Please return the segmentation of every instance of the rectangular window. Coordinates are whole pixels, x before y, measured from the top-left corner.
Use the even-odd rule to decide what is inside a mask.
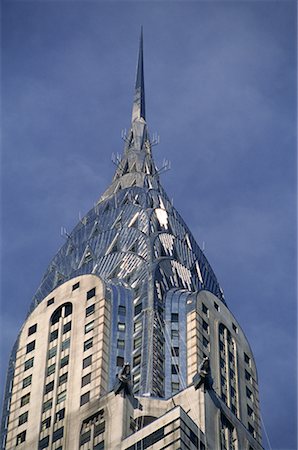
[[[92,338],[88,339],[88,340],[84,342],[84,351],[85,351],[93,347],[93,338]]]
[[[126,315],[126,307],[122,305],[119,305],[118,308],[118,314],[121,315]]]
[[[43,404],[42,412],[44,412],[51,409],[52,407],[52,399],[51,399],[47,401]]]
[[[25,371],[31,368],[32,366],[33,368],[34,358],[33,356],[32,358],[31,358],[26,361],[25,360],[24,367],[24,371]]]
[[[53,330],[55,331],[51,332],[49,341],[52,342],[58,338],[58,330]]]
[[[138,355],[133,358],[133,367],[135,367],[140,364],[141,360],[141,354]]]
[[[20,415],[19,417],[18,426],[19,426],[27,422],[28,418],[28,411],[26,411],[26,412]]]
[[[141,314],[142,308],[142,303],[139,303],[139,304],[135,306],[134,310],[134,314],[135,316],[139,314],[140,312]]]
[[[83,369],[91,365],[92,363],[92,355],[91,355],[87,357],[83,360]]]
[[[179,391],[179,383],[177,382],[172,382],[171,384],[172,390],[174,393]]]
[[[246,388],[246,394],[249,399],[252,400],[252,392],[247,386]]]
[[[86,392],[85,394],[81,395],[80,403],[80,407],[81,406],[89,402],[90,396],[90,391]]]
[[[64,401],[66,398],[67,391],[65,390],[58,394],[57,399],[57,404],[58,404]]]
[[[94,297],[96,292],[96,288],[92,288],[94,289],[89,290],[86,295],[86,299],[88,300]]]
[[[99,442],[101,443],[96,444],[93,448],[93,450],[104,450],[104,441]]]
[[[123,367],[124,363],[124,358],[120,356],[117,356],[116,362],[116,366],[119,367]]]
[[[208,308],[204,305],[206,304],[202,303],[202,312],[207,315],[208,315]]]
[[[53,435],[52,442],[55,442],[63,437],[64,429],[64,427],[59,428],[58,430],[54,431]]]
[[[70,338],[67,338],[69,339],[64,340],[61,345],[61,351],[63,351],[70,347]]]
[[[45,437],[39,441],[38,450],[42,450],[48,447],[49,443],[49,436],[47,436]]]
[[[30,399],[30,393],[27,394],[22,397],[21,398],[21,403],[20,405],[21,407],[29,403]]]
[[[173,330],[175,329],[171,330],[171,337],[172,339],[179,338],[179,331],[177,330]]]
[[[28,336],[32,335],[33,334],[37,331],[37,324],[32,325],[30,328],[29,326],[28,332]]]
[[[72,291],[73,291],[79,288],[80,284],[80,282],[75,283],[72,287]]]
[[[105,429],[105,422],[102,422],[97,425],[95,425],[94,430],[94,437],[98,436],[103,433],[104,433]]]
[[[48,359],[50,359],[54,357],[57,353],[57,346],[54,347],[50,349],[49,348],[48,355]]]
[[[54,303],[54,298],[52,298],[47,301],[47,306],[49,306]]]
[[[134,350],[140,347],[141,347],[142,342],[142,338],[141,336],[135,339],[134,340],[133,348]]]
[[[204,330],[208,333],[209,333],[209,327],[207,322],[203,320],[202,321],[202,325]]]
[[[251,381],[251,377],[252,378],[249,372],[245,369],[245,378],[247,381]]]
[[[254,428],[249,422],[248,425],[248,429],[250,433],[254,436],[255,432]]]
[[[247,413],[249,417],[252,417],[253,415],[253,410],[248,404],[247,407]]]
[[[117,348],[122,349],[124,349],[125,345],[125,341],[122,339],[118,339],[117,342]]]
[[[120,331],[124,332],[126,327],[125,328],[125,323],[119,322],[118,323],[118,331]]]
[[[178,367],[176,365],[172,365],[171,368],[171,373],[174,374],[178,374]]]
[[[94,321],[92,321],[85,325],[85,334],[86,334],[94,329]]]
[[[171,316],[171,322],[176,323],[179,321],[179,317],[178,313],[172,313]]]
[[[88,431],[84,433],[80,436],[80,446],[82,446],[88,442],[90,441],[91,437],[91,430]]]
[[[42,420],[41,427],[41,431],[43,431],[50,427],[51,423],[51,417],[46,418],[43,422]]]
[[[22,443],[25,442],[26,436],[26,430],[17,435],[16,442],[16,444],[17,446]]]
[[[72,321],[68,322],[63,326],[63,334],[64,334],[71,330],[71,322]]]
[[[179,356],[179,347],[172,347],[171,352],[173,357],[174,356]]]
[[[203,343],[204,347],[208,348],[209,344],[209,342],[203,335]]]
[[[65,356],[65,357],[61,359],[60,364],[60,369],[66,366],[67,364],[68,366],[69,360],[69,355]]]
[[[65,383],[66,381],[67,383],[68,376],[68,372],[67,372],[63,374],[59,377],[59,386]]]
[[[91,382],[91,373],[88,374],[83,377],[82,378],[81,383],[81,387],[83,387]]]
[[[250,357],[245,353],[244,352],[244,356],[245,364],[246,362],[249,366],[250,364]]]
[[[55,371],[55,364],[50,365],[47,369],[47,376],[48,376],[52,375]]]
[[[142,329],[142,321],[138,321],[134,323],[134,333],[138,332],[139,331]]]
[[[215,301],[214,303],[214,307],[218,312],[219,310],[219,306]]]
[[[54,381],[49,382],[51,383],[46,384],[44,392],[46,394],[52,391],[53,391],[54,387]]]
[[[32,375],[30,375],[24,379],[22,384],[22,388],[26,388],[27,386],[31,385],[32,379]]]
[[[64,419],[65,415],[65,408],[64,408],[60,410],[55,414],[55,423],[59,421]]]
[[[34,350],[35,348],[35,341],[30,342],[28,345],[27,343],[26,349],[26,353],[28,353]]]
[[[86,317],[87,317],[93,314],[95,310],[95,304],[94,304],[90,305],[90,306],[86,308]]]

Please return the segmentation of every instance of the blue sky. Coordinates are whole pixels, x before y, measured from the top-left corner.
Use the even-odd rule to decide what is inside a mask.
[[[3,379],[10,349],[27,312],[32,297],[51,258],[63,243],[60,233],[61,225],[70,230],[76,225],[79,215],[88,211],[110,183],[114,170],[110,154],[122,151],[121,130],[129,127],[140,24],[144,26],[145,72],[147,119],[151,132],[157,131],[161,138],[160,145],[154,148],[155,162],[160,165],[164,157],[171,160],[172,170],[162,176],[163,185],[200,245],[204,242],[206,254],[224,290],[227,303],[246,333],[255,355],[258,368],[262,417],[273,449],[287,450],[296,448],[296,116],[296,1],[219,2],[31,1],[2,2],[2,232],[1,379]],[[265,436],[264,447],[269,448]]]

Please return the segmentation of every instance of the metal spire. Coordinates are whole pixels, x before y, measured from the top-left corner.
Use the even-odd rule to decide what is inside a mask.
[[[140,41],[139,46],[138,63],[137,65],[136,80],[133,105],[132,118],[132,122],[138,119],[143,118],[145,121],[145,100],[144,77],[143,54],[143,27],[141,27]]]

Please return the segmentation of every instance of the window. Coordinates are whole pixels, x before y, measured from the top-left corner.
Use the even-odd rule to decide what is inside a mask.
[[[45,437],[39,441],[38,450],[42,450],[48,447],[49,443],[49,436],[47,436]]]
[[[252,378],[249,372],[245,369],[245,378],[247,381],[251,381],[251,377]]]
[[[64,419],[65,415],[65,408],[64,408],[60,410],[55,414],[55,423],[59,421]]]
[[[92,288],[94,289],[89,290],[86,295],[86,299],[88,300],[94,297],[96,292],[96,288]]]
[[[204,303],[202,303],[202,312],[207,315],[208,315],[208,309]]]
[[[83,360],[83,369],[89,366],[90,364],[91,366],[92,360],[92,355],[91,355],[87,357]]]
[[[75,283],[72,287],[72,291],[73,291],[79,288],[80,284],[80,282]]]
[[[171,383],[172,391],[174,392],[178,392],[179,390],[179,383],[177,382],[173,382]]]
[[[50,359],[54,357],[56,355],[57,351],[57,346],[54,347],[50,349],[49,348],[48,355],[48,359]]]
[[[85,334],[86,334],[91,331],[93,330],[94,326],[94,321],[92,321],[85,325]]]
[[[139,314],[140,312],[141,314],[142,308],[142,303],[139,303],[139,304],[135,306],[134,310],[134,314],[135,316]]]
[[[47,306],[49,306],[54,303],[54,298],[52,298],[47,301]]]
[[[95,437],[101,434],[105,431],[105,422],[102,422],[97,425],[95,425],[94,430],[94,437]]]
[[[50,365],[47,369],[47,376],[48,376],[52,375],[55,371],[55,364]]]
[[[25,371],[31,368],[32,366],[33,368],[34,358],[35,357],[30,358],[29,360],[25,361],[24,366],[24,371]]]
[[[68,322],[63,326],[63,334],[64,334],[71,330],[71,322],[72,321]]]
[[[68,372],[67,372],[63,374],[59,377],[59,386],[65,383],[66,381],[67,383],[68,376]]]
[[[80,402],[80,406],[81,406],[89,402],[90,396],[90,391],[86,392],[85,394],[81,395]]]
[[[87,317],[93,314],[95,310],[95,304],[93,304],[86,308],[86,317]]]
[[[61,393],[57,395],[57,406],[60,403],[64,402],[64,401],[66,398],[66,390],[61,392],[59,392]]]
[[[52,391],[53,391],[54,387],[54,381],[49,382],[51,383],[46,384],[44,393],[46,394]]]
[[[116,361],[116,366],[119,367],[123,367],[124,363],[124,358],[120,356],[117,356]]]
[[[125,341],[122,339],[118,339],[117,342],[117,348],[122,349],[124,349],[125,345]]]
[[[176,365],[172,365],[171,368],[171,373],[174,374],[178,374],[178,369]]]
[[[90,441],[91,437],[91,430],[88,431],[84,433],[80,436],[80,446],[82,446],[88,442]]]
[[[203,335],[203,343],[204,347],[208,348],[209,342]]]
[[[35,348],[35,341],[30,342],[28,345],[27,343],[26,349],[26,353],[28,353],[34,350]]]
[[[88,374],[83,377],[82,376],[81,387],[83,387],[91,382],[91,373]]]
[[[238,333],[238,329],[236,325],[233,323],[232,322],[232,327],[235,332]]]
[[[62,438],[63,437],[64,427],[62,427],[60,428],[55,431],[54,430],[52,442],[54,442]]]
[[[209,331],[209,327],[207,322],[203,320],[202,321],[202,325],[204,330],[208,333]]]
[[[32,325],[30,328],[29,326],[28,332],[28,336],[32,335],[33,334],[37,331],[37,324]]]
[[[138,321],[134,323],[134,333],[135,333],[141,330],[142,328],[142,322],[140,321]]]
[[[21,407],[29,403],[30,399],[30,393],[27,394],[22,397],[21,398],[21,403],[20,405]]]
[[[30,375],[23,380],[22,388],[26,388],[27,386],[31,385],[32,379],[32,375]]]
[[[101,442],[94,446],[93,449],[94,450],[104,450],[104,441],[101,441]]]
[[[118,314],[122,315],[126,315],[126,307],[122,305],[119,305],[118,308]]]
[[[119,322],[118,323],[118,331],[120,331],[124,332],[126,327],[125,328],[125,323]]]
[[[236,390],[235,392],[235,390],[231,385],[230,389],[231,397],[235,397]]]
[[[141,354],[138,355],[133,358],[133,367],[134,367],[140,364],[141,360]]]
[[[19,426],[27,422],[28,418],[28,411],[26,411],[26,412],[20,415],[19,417],[18,426]]]
[[[172,339],[179,338],[179,331],[177,330],[173,330],[175,329],[171,330],[171,337]]]
[[[88,349],[92,348],[93,344],[93,338],[92,338],[88,339],[88,340],[84,342],[84,351],[88,350]]]
[[[58,338],[58,330],[53,330],[55,331],[51,332],[49,341],[52,342]]]
[[[67,339],[62,342],[61,348],[61,351],[63,351],[70,347],[70,338]]]
[[[72,314],[72,305],[71,303],[67,303],[63,306],[65,307],[64,312],[64,317],[66,317]]]
[[[140,347],[141,347],[142,342],[142,338],[141,336],[139,337],[135,339],[134,338],[134,343],[133,348],[134,350]]]
[[[249,399],[252,400],[252,392],[247,386],[246,388],[246,394]]]
[[[254,436],[255,435],[255,431],[253,426],[249,423],[248,424],[248,429],[250,433]]]
[[[250,357],[245,353],[244,352],[244,356],[245,364],[246,362],[249,366],[250,364]]]
[[[219,306],[215,301],[214,303],[214,307],[218,312],[219,310]]]
[[[58,394],[57,399],[57,404],[61,403],[62,402],[66,399],[66,395],[67,391],[65,390]]]
[[[249,417],[252,417],[253,415],[253,410],[248,404],[247,407],[247,413]]]
[[[16,444],[17,445],[18,445],[24,442],[26,438],[26,430],[17,435]]]
[[[69,355],[65,356],[65,357],[61,359],[60,364],[60,369],[66,366],[67,364],[68,366],[69,360]]]
[[[172,356],[179,356],[179,347],[172,347],[171,352],[172,352]]]
[[[47,401],[43,404],[42,412],[44,412],[52,408],[52,399],[51,399]]]
[[[179,321],[179,317],[178,313],[172,313],[171,316],[171,322],[177,323]]]
[[[42,420],[41,427],[41,431],[43,431],[50,427],[51,423],[51,417],[46,418],[43,422]]]
[[[138,383],[141,377],[141,374],[139,373],[135,373],[133,376],[133,382],[134,384]]]

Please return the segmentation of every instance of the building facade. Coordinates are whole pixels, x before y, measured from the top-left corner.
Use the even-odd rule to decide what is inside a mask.
[[[141,35],[130,133],[125,136],[124,155],[116,160],[117,168],[111,184],[91,210],[79,222],[51,262],[33,299],[28,316],[21,330],[11,355],[2,418],[2,449],[39,450],[160,449],[261,450],[261,440],[257,374],[252,351],[239,325],[228,308],[214,272],[183,220],[172,204],[160,183],[159,171],[152,160],[152,145],[146,124],[143,55],[143,39]],[[196,385],[196,377],[203,379],[207,372],[202,369],[202,361],[208,361],[209,384]],[[127,364],[129,375],[122,377]],[[119,385],[119,395],[114,383]]]

